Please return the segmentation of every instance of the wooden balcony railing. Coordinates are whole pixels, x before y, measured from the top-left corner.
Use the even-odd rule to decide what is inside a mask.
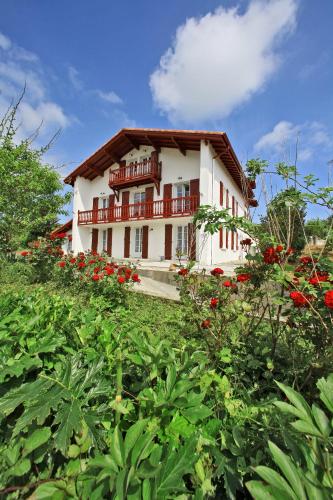
[[[198,207],[198,195],[162,200],[117,206],[107,208],[78,212],[78,224],[82,225],[93,224],[113,223],[117,222],[146,219],[152,219],[187,216],[193,215]]]
[[[161,171],[161,167],[160,163],[155,159],[149,159],[138,163],[138,162],[119,168],[110,172],[109,185],[112,189],[124,186],[138,185],[144,183],[150,182],[154,182],[160,179]]]

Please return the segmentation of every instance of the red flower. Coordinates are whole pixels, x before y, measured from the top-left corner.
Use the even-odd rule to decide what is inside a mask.
[[[113,274],[114,274],[114,269],[110,268],[111,267],[106,267],[105,269],[105,273],[109,276]]]
[[[317,261],[313,259],[309,256],[304,256],[300,258],[300,262],[304,264],[309,264],[313,262],[315,262]]]
[[[64,261],[60,261],[59,263],[58,261],[58,265],[60,268],[64,268],[66,266],[66,262]]]
[[[85,262],[81,261],[80,261],[77,266],[77,267],[81,269],[82,268],[86,267],[86,266]]]
[[[178,271],[178,275],[182,276],[186,276],[188,273],[189,272],[188,269],[184,268],[183,268]]]
[[[141,281],[138,274],[136,273],[135,272],[132,276],[132,281],[135,282],[136,282],[140,283]]]
[[[26,257],[28,255],[29,255],[30,252],[28,251],[22,251],[21,254],[21,256]]]
[[[280,263],[280,258],[278,254],[277,256],[276,249],[275,251],[274,247],[268,247],[263,253],[263,258],[265,263],[268,264]]]
[[[324,302],[326,307],[330,309],[333,309],[333,290],[327,290],[324,296]]]
[[[91,259],[88,261],[88,265],[95,264],[97,261],[95,259]]]
[[[125,283],[125,278],[121,276],[119,276],[118,279],[118,283],[122,284]]]
[[[290,246],[286,251],[286,255],[290,255],[294,253],[294,248],[293,250]]]
[[[94,269],[94,273],[96,273],[96,274],[102,269],[99,267],[95,267]]]
[[[283,250],[283,246],[281,245],[277,245],[275,250],[277,251],[275,252],[282,252]]]
[[[232,282],[230,280],[226,280],[225,282],[224,280],[223,286],[227,287],[231,287],[232,286]]]
[[[311,277],[308,281],[310,284],[314,285],[318,285],[322,282],[327,282],[328,280],[328,276],[327,274],[318,272],[317,275]]]
[[[203,321],[202,320],[201,327],[204,329],[208,329],[210,327],[211,321],[208,319],[207,319]]]
[[[212,309],[216,309],[218,305],[219,301],[219,299],[217,298],[211,298],[210,302],[210,306]]]
[[[72,264],[76,263],[76,258],[72,258],[71,260],[70,258],[70,263]]]
[[[312,297],[308,295],[304,295],[303,293],[296,291],[294,291],[290,293],[290,297],[293,301],[294,305],[294,307],[308,307],[309,305],[309,301],[312,300]]]
[[[240,282],[245,282],[250,280],[251,278],[250,274],[246,273],[242,273],[244,274],[239,274],[237,277],[237,281]]]
[[[224,271],[220,268],[216,267],[218,268],[214,268],[211,272],[211,275],[214,276],[223,275],[224,273]]]
[[[299,285],[300,281],[299,278],[295,277],[293,277],[293,282],[295,285]]]
[[[98,274],[93,274],[92,276],[92,280],[97,281],[101,278],[100,277]]]

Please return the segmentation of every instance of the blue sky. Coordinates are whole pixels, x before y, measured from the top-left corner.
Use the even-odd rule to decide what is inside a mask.
[[[237,1],[193,0],[125,0],[121,2],[76,0],[6,2],[2,0],[0,27],[0,113],[27,81],[27,90],[20,116],[22,137],[30,134],[43,119],[43,125],[38,141],[45,142],[58,128],[62,129],[61,136],[48,154],[48,159],[61,169],[62,175],[71,170],[122,127],[126,126],[220,130],[226,131],[241,161],[259,156],[272,161],[294,160],[296,140],[298,136],[298,164],[303,173],[316,173],[323,185],[327,184],[328,161],[333,159],[333,0],[241,0]],[[313,209],[313,214],[326,216]]]

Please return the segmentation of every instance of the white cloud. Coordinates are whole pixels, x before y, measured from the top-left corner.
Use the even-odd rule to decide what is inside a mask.
[[[254,150],[261,151],[271,152],[283,156],[288,155],[291,148],[294,152],[297,144],[298,150],[298,160],[305,161],[312,157],[317,147],[326,148],[332,147],[333,143],[324,124],[314,121],[296,125],[288,121],[280,121],[274,126],[272,130],[261,137],[255,145]]]
[[[74,67],[73,66],[69,66],[68,71],[68,76],[71,83],[76,90],[82,90],[83,88],[83,84],[79,77],[79,74],[78,70]]]
[[[277,47],[282,38],[293,30],[296,22],[297,0],[252,0],[246,12],[241,14],[237,8],[229,9],[221,8],[200,18],[191,18],[178,28],[172,45],[161,58],[159,66],[150,76],[150,85],[155,104],[174,122],[179,121],[189,122],[226,117],[238,106],[246,101],[263,87],[269,78],[277,69],[280,62]]]
[[[101,98],[101,99],[113,104],[122,104],[123,102],[121,98],[113,91],[108,92],[104,92],[100,90],[96,90],[97,95]]]
[[[122,104],[123,100],[113,91],[105,92],[99,89],[85,89],[84,83],[82,81],[79,76],[79,71],[73,66],[69,66],[68,71],[68,77],[75,90],[82,91],[86,94],[92,94],[97,96],[101,99],[112,104]]]
[[[72,119],[67,116],[59,104],[52,101],[48,95],[48,81],[42,66],[37,55],[23,48],[18,46],[0,32],[0,66],[0,114],[2,114],[7,110],[11,103],[16,102],[26,86],[25,94],[17,112],[17,124],[19,124],[19,129],[17,135],[17,139],[21,139],[30,135],[40,127],[39,134],[42,140],[46,140],[60,127],[64,128],[68,126]]]

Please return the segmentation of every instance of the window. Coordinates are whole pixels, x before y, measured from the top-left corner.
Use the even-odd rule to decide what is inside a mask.
[[[135,192],[134,195],[134,203],[135,205],[138,204],[138,206],[135,206],[134,209],[134,215],[137,216],[143,216],[145,207],[144,205],[139,205],[145,202],[145,191],[141,192]]]
[[[103,230],[102,235],[102,250],[103,252],[107,252],[107,230]]]
[[[106,198],[102,198],[102,207],[103,209],[108,208],[108,199]]]
[[[136,228],[135,231],[135,250],[134,248],[135,254],[141,254],[142,252],[142,240],[143,228]]]
[[[178,226],[177,229],[177,245],[176,252],[187,255],[188,251],[188,226],[186,225],[184,226]]]
[[[220,205],[223,206],[224,190],[223,182],[220,182]]]
[[[175,186],[176,190],[176,198],[180,198],[181,199],[177,200],[176,209],[177,213],[181,213],[189,210],[190,206],[190,200],[185,200],[184,197],[188,197],[190,193],[190,189],[189,184],[185,183],[181,184],[178,184]]]

